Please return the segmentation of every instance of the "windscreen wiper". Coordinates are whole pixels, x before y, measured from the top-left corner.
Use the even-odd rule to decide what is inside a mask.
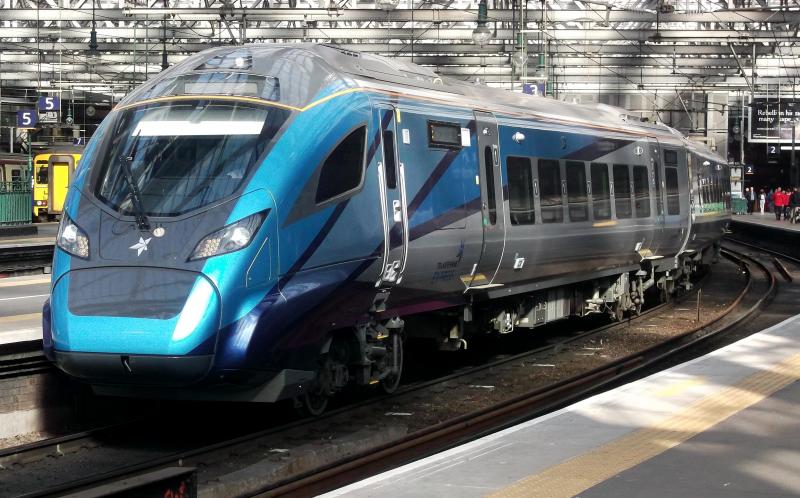
[[[132,202],[135,213],[135,217],[137,226],[140,231],[148,231],[150,227],[149,221],[144,208],[140,191],[133,175],[131,164],[134,158],[134,154],[138,141],[138,135],[134,137],[134,143],[129,154],[123,154],[121,161],[123,169],[124,177],[131,193]]]

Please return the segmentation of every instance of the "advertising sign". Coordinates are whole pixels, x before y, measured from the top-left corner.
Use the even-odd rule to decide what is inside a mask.
[[[777,99],[773,97],[753,97],[750,106],[750,130],[749,142],[792,143],[792,127],[796,124],[800,125],[800,100],[786,99]],[[796,133],[795,140],[800,142],[800,126]]]

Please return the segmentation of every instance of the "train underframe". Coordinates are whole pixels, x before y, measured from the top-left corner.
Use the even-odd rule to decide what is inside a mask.
[[[532,329],[573,316],[605,314],[613,321],[623,321],[626,317],[640,314],[646,301],[667,301],[674,295],[692,288],[692,277],[702,267],[716,261],[720,248],[718,242],[701,251],[685,251],[674,258],[675,264],[665,264],[662,258],[644,258],[636,270],[553,288],[496,299],[480,299],[479,295],[467,295],[469,302],[459,307],[402,317],[384,318],[381,313],[390,293],[383,290],[377,294],[371,320],[357,327],[332,332],[322,350],[314,383],[305,389],[305,394],[296,400],[296,406],[307,414],[317,415],[324,411],[330,398],[347,385],[377,385],[388,394],[393,392],[399,387],[404,361],[403,341],[408,337],[432,339],[442,351],[455,351],[468,348],[470,339],[483,334],[503,334]]]

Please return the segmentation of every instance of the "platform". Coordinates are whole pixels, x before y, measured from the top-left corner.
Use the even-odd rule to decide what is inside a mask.
[[[795,224],[791,223],[787,220],[776,220],[773,213],[767,213],[763,214],[757,213],[750,215],[733,215],[731,219],[735,222],[747,223],[762,226],[767,226],[773,228],[787,230],[795,232],[800,232],[800,224]]]
[[[760,496],[765,497],[800,496],[800,369],[800,315],[703,357],[593,397],[572,406],[324,495],[328,497],[449,497],[466,498],[483,496],[514,497],[545,496],[551,497],[688,496]]]
[[[50,275],[39,275],[30,277],[16,277],[0,279],[0,344],[19,342],[41,338],[41,317],[42,305],[49,295],[50,287]]]
[[[56,236],[58,231],[59,223],[55,222],[37,224],[38,233],[34,236],[0,236],[0,250],[4,248],[14,248],[30,246],[50,245],[54,245]]]

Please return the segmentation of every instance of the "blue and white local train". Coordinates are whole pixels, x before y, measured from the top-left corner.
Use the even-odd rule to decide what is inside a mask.
[[[133,91],[106,118],[90,142],[71,186],[58,236],[52,279],[52,296],[44,310],[44,348],[63,371],[92,385],[97,393],[181,398],[274,401],[289,398],[304,399],[311,412],[322,410],[328,397],[348,383],[380,384],[389,392],[397,387],[403,363],[402,337],[429,336],[444,350],[466,347],[472,334],[528,329],[572,315],[607,313],[616,318],[640,310],[648,287],[667,294],[684,285],[696,266],[715,257],[730,216],[728,167],[723,159],[666,126],[641,122],[618,108],[570,104],[441,79],[427,69],[395,60],[318,45],[256,45],[217,48],[194,55]]]

